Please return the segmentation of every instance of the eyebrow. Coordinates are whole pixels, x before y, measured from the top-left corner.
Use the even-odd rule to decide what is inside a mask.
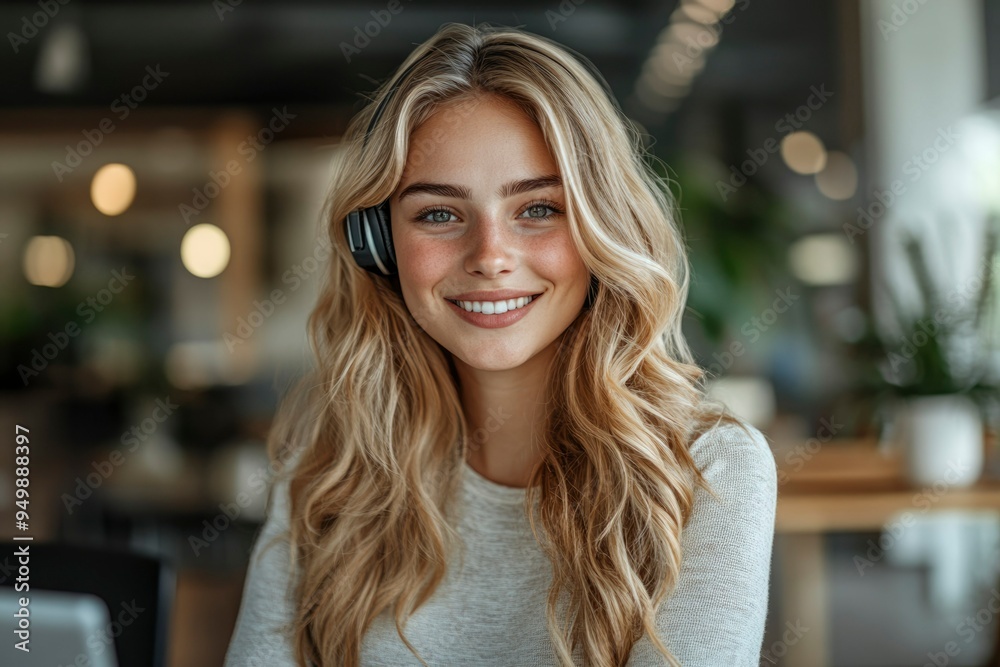
[[[471,190],[467,187],[449,184],[422,182],[416,182],[406,187],[399,195],[399,202],[408,196],[424,193],[447,197],[462,199],[472,199]],[[556,173],[507,183],[498,190],[498,194],[501,198],[505,198],[531,191],[550,187],[561,186],[563,181]]]

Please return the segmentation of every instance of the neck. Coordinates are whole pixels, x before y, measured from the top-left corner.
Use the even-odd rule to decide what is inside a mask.
[[[498,371],[486,371],[474,368],[455,358],[455,366],[461,385],[460,393],[469,430],[469,464],[484,477],[499,484],[523,488],[528,486],[532,471],[542,458],[542,452],[537,441],[545,425],[546,407],[543,403],[549,383],[551,366],[559,343],[558,339],[519,367]]]

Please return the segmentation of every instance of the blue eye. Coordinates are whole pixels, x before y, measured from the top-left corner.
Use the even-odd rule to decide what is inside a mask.
[[[417,214],[416,221],[431,225],[443,225],[452,222],[449,218],[454,216],[449,210],[437,208],[439,209],[426,209]]]
[[[524,212],[528,214],[527,217],[531,218],[544,219],[553,213],[546,213],[546,211],[552,211],[551,207],[545,205],[537,204],[528,207]],[[539,213],[541,215],[535,215],[535,213]]]
[[[538,201],[530,204],[524,209],[520,217],[524,217],[536,220],[545,220],[556,215],[560,215],[564,212],[552,202],[544,201]],[[536,215],[533,213],[543,213],[543,215]]]
[[[547,201],[537,201],[528,204],[517,218],[543,221],[565,212],[553,202]],[[423,209],[416,214],[414,221],[431,226],[443,226],[457,221],[457,217],[449,209],[432,207]]]

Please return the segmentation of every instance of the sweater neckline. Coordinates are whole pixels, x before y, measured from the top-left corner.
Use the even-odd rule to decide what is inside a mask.
[[[500,484],[486,478],[474,469],[468,462],[464,461],[466,485],[471,491],[496,502],[513,505],[523,503],[526,493],[526,487],[513,487]]]

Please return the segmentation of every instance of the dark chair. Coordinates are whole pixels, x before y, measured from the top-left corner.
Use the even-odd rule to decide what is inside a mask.
[[[30,561],[30,587],[36,589],[94,594],[108,605],[113,620],[121,613],[132,614],[130,625],[114,638],[119,664],[123,667],[142,666],[165,667],[170,617],[176,590],[176,569],[171,563],[157,558],[116,549],[88,547],[57,543],[3,542],[0,547],[0,585],[14,587],[17,578],[18,560],[13,554],[23,545],[29,545]],[[144,610],[133,614],[133,606]]]

